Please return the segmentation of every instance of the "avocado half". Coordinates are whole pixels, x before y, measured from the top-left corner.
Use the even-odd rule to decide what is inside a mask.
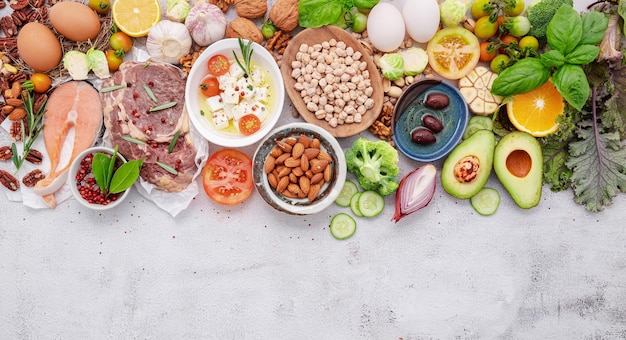
[[[494,169],[499,179],[514,201],[521,208],[528,209],[538,205],[541,197],[543,181],[543,158],[541,148],[539,142],[531,135],[525,132],[515,131],[507,134],[501,138],[495,148],[494,155]]]
[[[441,180],[443,189],[454,197],[461,199],[466,199],[470,198],[479,192],[484,186],[488,180],[493,166],[493,159],[495,143],[495,136],[491,130],[479,130],[463,141],[453,149],[444,162],[441,174]]]

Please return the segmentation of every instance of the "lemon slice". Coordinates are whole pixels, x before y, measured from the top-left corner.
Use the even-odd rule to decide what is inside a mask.
[[[121,31],[133,37],[141,37],[146,36],[151,28],[161,20],[161,8],[158,0],[119,0],[114,2],[111,10],[114,22]]]

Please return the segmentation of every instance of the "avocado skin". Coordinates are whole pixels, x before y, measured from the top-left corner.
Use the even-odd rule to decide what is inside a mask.
[[[538,205],[542,194],[543,178],[543,156],[539,142],[531,135],[525,132],[515,131],[507,134],[501,138],[495,148],[494,155],[494,170],[498,178],[518,206],[525,209],[529,209]],[[523,150],[529,155],[532,162],[528,173],[523,177],[519,177],[511,173],[507,167],[507,157],[516,150]]]
[[[441,177],[442,186],[444,190],[454,197],[461,199],[469,199],[481,190],[489,179],[493,165],[493,158],[495,143],[495,136],[491,130],[479,130],[463,141],[455,147],[445,160],[442,168]],[[467,156],[475,155],[479,160],[480,165],[479,172],[475,180],[469,183],[462,183],[457,180],[454,175],[454,168],[457,162]]]

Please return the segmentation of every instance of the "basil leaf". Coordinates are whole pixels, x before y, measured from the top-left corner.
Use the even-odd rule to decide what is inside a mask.
[[[337,21],[343,12],[343,5],[342,1],[336,0],[300,0],[298,3],[299,25],[306,28],[315,28],[331,24]]]
[[[502,71],[494,81],[491,92],[496,95],[503,96],[510,96],[531,91],[543,85],[550,78],[550,68],[544,66],[540,59],[528,57],[521,60]]]
[[[580,45],[577,47],[570,53],[565,56],[567,63],[577,65],[585,65],[590,63],[596,59],[599,53],[599,48],[594,45],[590,45],[584,44],[586,45]]]
[[[608,18],[605,14],[598,11],[593,10],[585,13],[582,16],[582,32],[583,32],[580,44],[585,44],[596,45],[600,43],[604,37],[604,33],[608,26]]]
[[[109,184],[108,186],[109,172],[109,167],[110,163],[113,163],[108,155],[101,153],[97,153],[93,155],[92,166],[92,172],[97,184],[103,193],[108,192]]]
[[[135,182],[139,176],[140,172],[144,159],[138,160],[132,160],[125,163],[120,166],[115,173],[111,181],[110,193],[117,193],[122,192],[130,188]]]
[[[550,47],[553,49],[559,50],[562,54],[566,55],[574,49],[578,45],[581,40],[582,34],[582,20],[578,12],[573,7],[563,4],[556,12],[548,25],[546,33],[547,41]]]
[[[582,67],[575,65],[565,64],[554,72],[552,79],[553,83],[559,92],[570,105],[580,111],[583,107],[589,97],[590,91],[590,87]]]
[[[565,63],[565,57],[560,51],[556,50],[550,50],[540,55],[541,61],[546,67],[559,67]]]

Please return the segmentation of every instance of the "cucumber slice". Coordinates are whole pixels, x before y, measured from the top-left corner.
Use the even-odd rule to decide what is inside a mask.
[[[384,198],[382,195],[375,191],[368,190],[361,193],[358,199],[358,206],[359,210],[364,217],[372,217],[376,216],[382,212],[384,208],[385,204]]]
[[[500,197],[499,193],[496,189],[488,187],[483,187],[477,194],[470,198],[470,202],[475,211],[484,216],[488,216],[494,214],[498,208],[500,201]]]
[[[359,205],[359,197],[361,196],[362,192],[357,192],[351,197],[350,202],[350,208],[353,214],[354,214],[359,217],[362,217],[363,215],[360,210]]]
[[[353,195],[359,191],[357,185],[353,182],[349,180],[346,180],[339,195],[334,202],[338,205],[342,207],[346,207],[350,205],[350,201]]]
[[[330,226],[330,232],[336,239],[341,240],[346,239],[352,236],[356,230],[356,221],[349,215],[345,213],[338,213],[331,219]]]
[[[469,120],[464,134],[463,139],[466,139],[477,131],[484,129],[489,130],[493,130],[493,122],[491,116],[487,116],[473,115]]]

